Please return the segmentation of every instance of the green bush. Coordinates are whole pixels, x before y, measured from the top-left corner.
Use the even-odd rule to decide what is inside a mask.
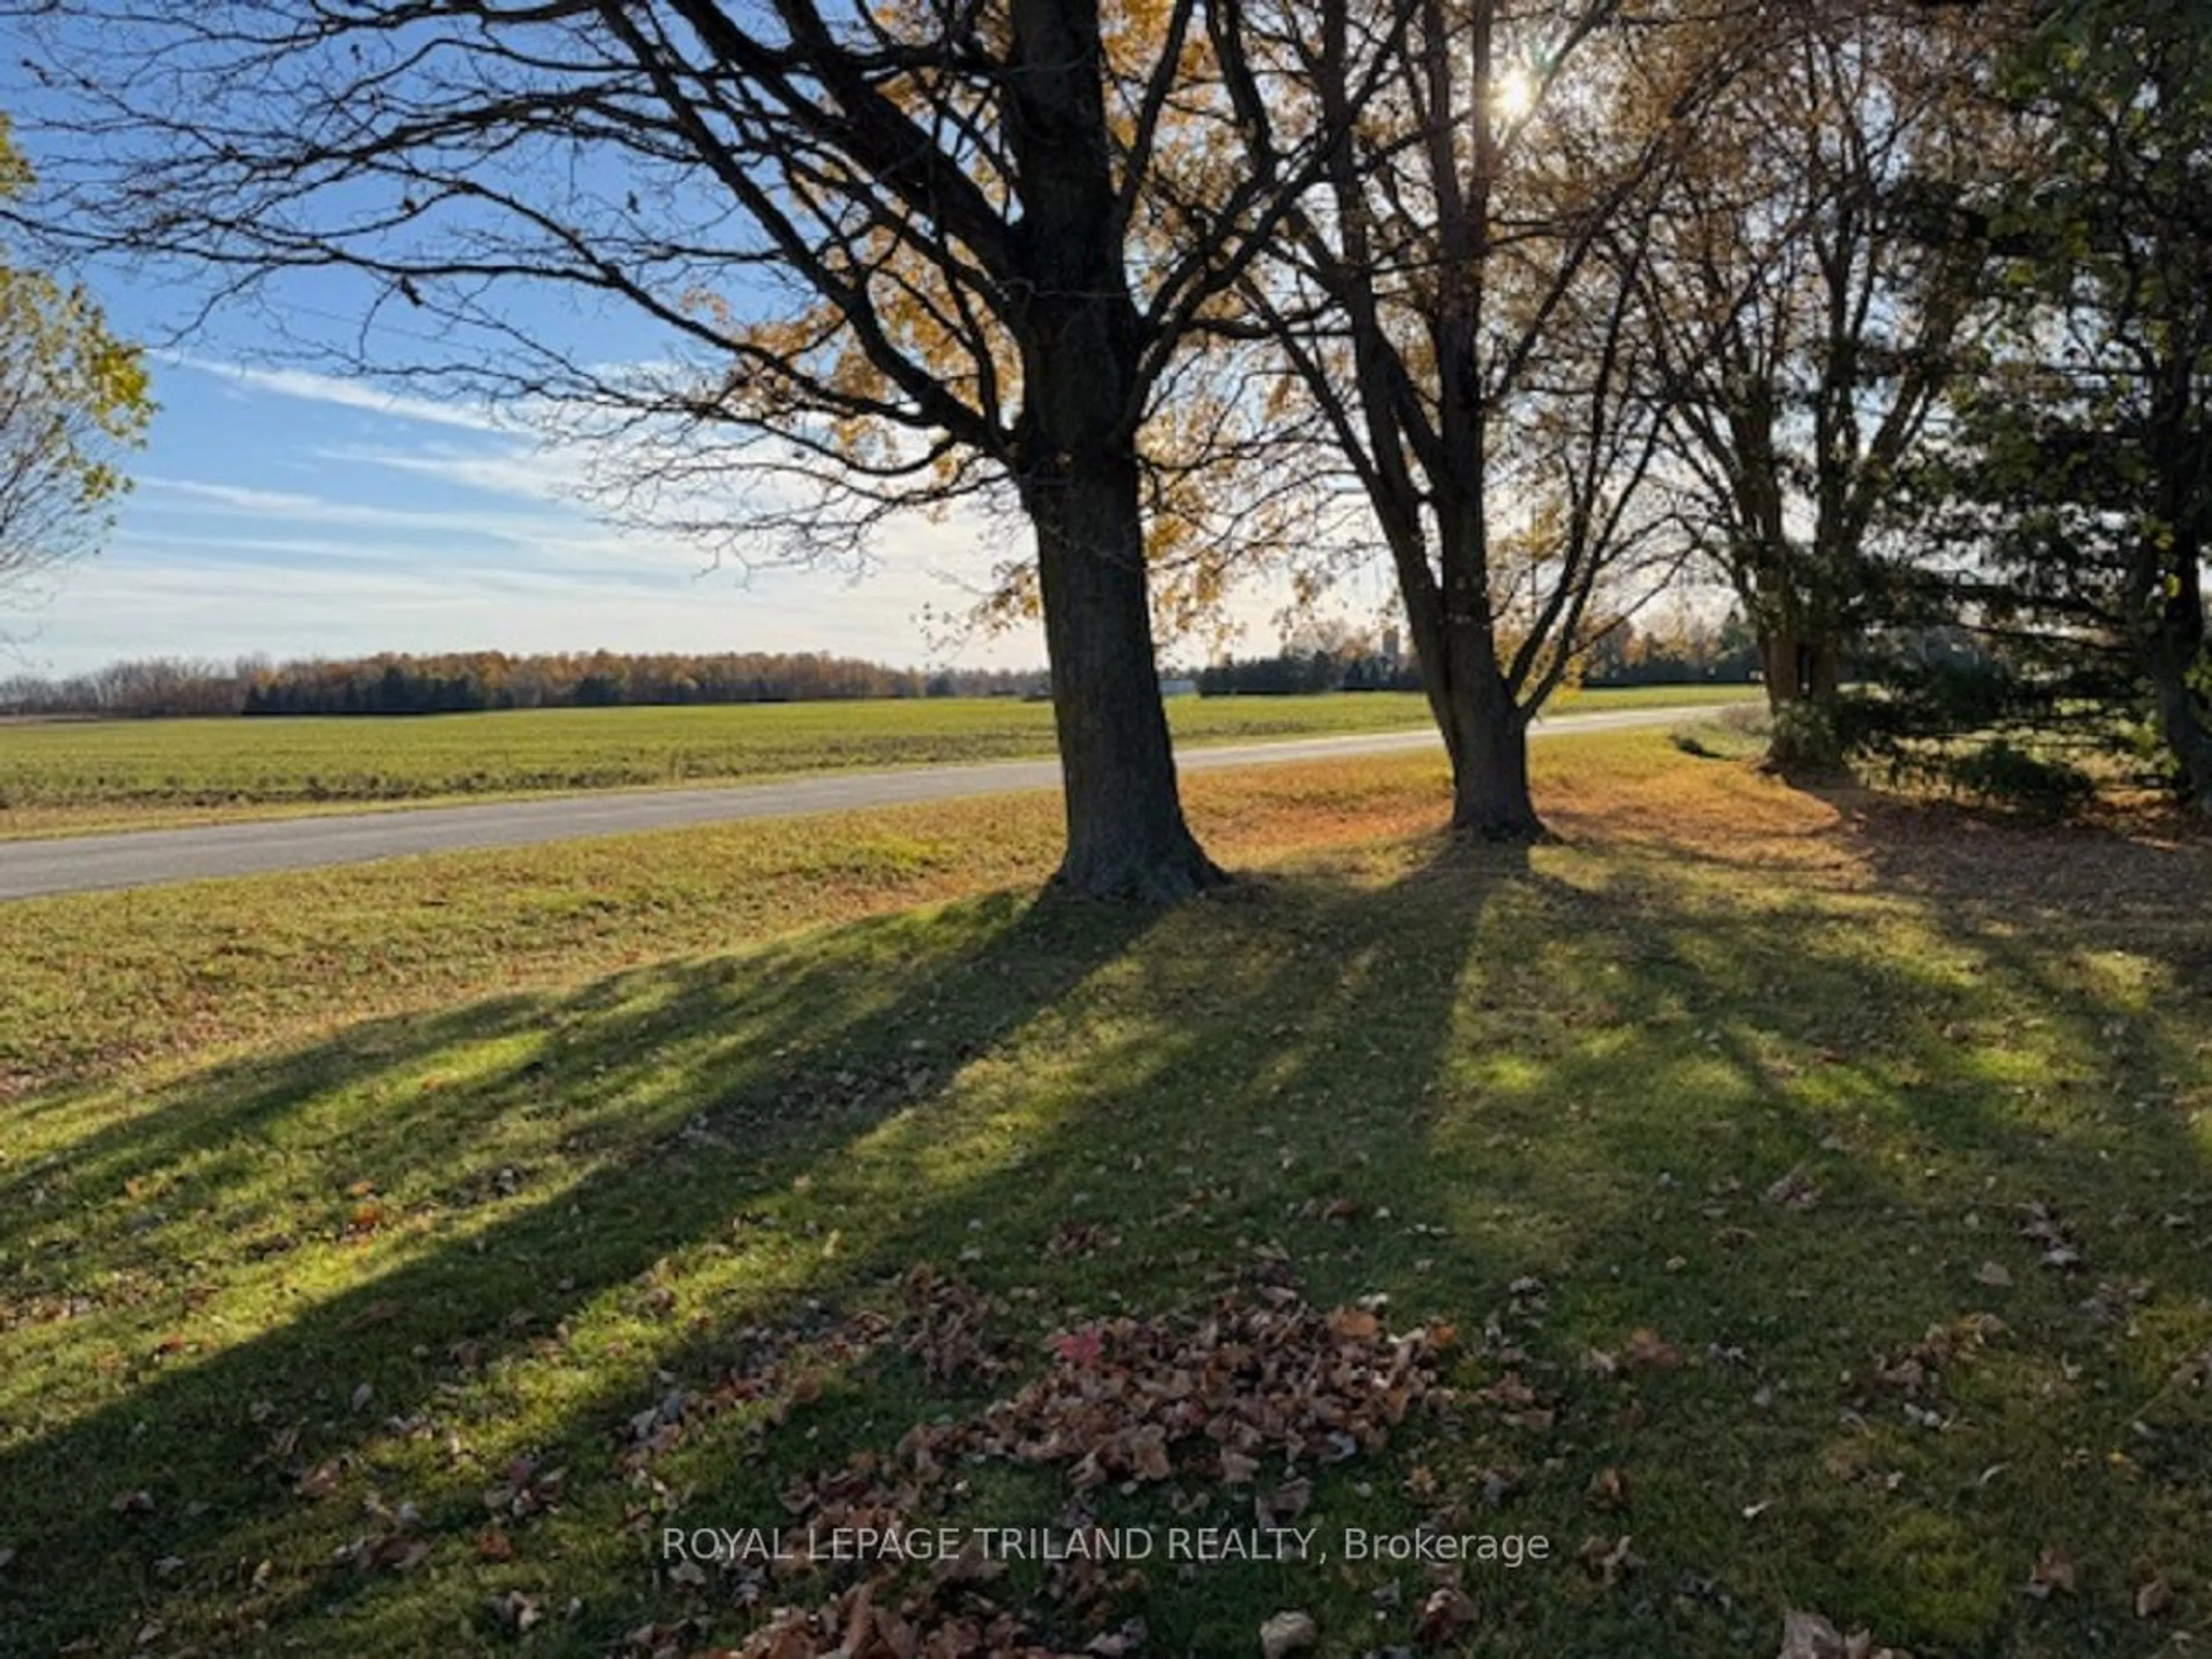
[[[2081,768],[2067,762],[2035,754],[2002,738],[1967,752],[1948,758],[1942,770],[1954,789],[1991,802],[2057,817],[2078,811],[2095,794],[2095,781]]]

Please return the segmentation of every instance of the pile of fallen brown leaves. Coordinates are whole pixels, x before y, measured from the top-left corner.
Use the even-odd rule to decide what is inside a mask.
[[[999,1336],[989,1328],[992,1310],[988,1297],[962,1279],[945,1277],[924,1262],[910,1269],[903,1283],[905,1312],[902,1332],[905,1351],[921,1362],[931,1379],[942,1382],[965,1376],[988,1383],[1012,1369],[1012,1362]]]
[[[842,1468],[787,1491],[785,1506],[815,1532],[912,1526],[925,1510],[944,1515],[958,1467],[991,1462],[1063,1468],[1077,1498],[1070,1525],[1086,1526],[1079,1495],[1111,1482],[1127,1491],[1175,1480],[1253,1489],[1254,1514],[1263,1527],[1294,1520],[1312,1499],[1307,1468],[1378,1450],[1409,1414],[1449,1403],[1439,1380],[1441,1357],[1455,1340],[1449,1327],[1424,1325],[1392,1335],[1375,1311],[1351,1306],[1323,1313],[1279,1284],[1223,1294],[1199,1312],[1164,1317],[1119,1317],[1060,1331],[1048,1341],[1046,1370],[1016,1392],[965,1418],[915,1425],[885,1460],[864,1453]],[[993,1601],[986,1589],[1005,1565],[972,1549],[915,1578],[884,1563],[812,1607],[779,1607],[735,1654],[744,1659],[798,1659],[836,1651],[848,1659],[964,1659],[968,1655],[1049,1655],[1025,1618]],[[921,1268],[908,1277],[905,1346],[933,1376],[996,1376],[1006,1367],[985,1324],[989,1304],[963,1283]],[[1143,1582],[1134,1570],[1080,1556],[1055,1565],[1047,1593],[1093,1628],[1109,1622],[1103,1605]],[[1142,1644],[1142,1625],[1131,1620],[1088,1641],[1086,1659],[1111,1659]]]
[[[1303,1462],[1334,1462],[1379,1449],[1416,1405],[1438,1402],[1437,1358],[1452,1337],[1449,1328],[1423,1326],[1393,1338],[1375,1312],[1352,1307],[1324,1314],[1294,1298],[1261,1304],[1231,1293],[1195,1319],[1115,1319],[1059,1334],[1051,1343],[1055,1364],[1012,1398],[993,1405],[979,1421],[916,1431],[901,1448],[908,1455],[1001,1457],[1028,1464],[1065,1463],[1079,1492],[1106,1482],[1161,1482],[1181,1472],[1237,1486],[1255,1480],[1268,1461],[1279,1460],[1288,1475]]]

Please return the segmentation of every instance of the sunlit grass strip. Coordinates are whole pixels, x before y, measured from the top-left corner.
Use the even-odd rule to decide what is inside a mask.
[[[1039,883],[1050,873],[1061,833],[1058,801],[1039,793],[809,819],[773,821],[398,860],[318,872],[17,902],[0,909],[0,1103],[58,1079],[240,1042],[258,1045],[374,1012],[434,1006],[457,994],[544,985],[640,962],[689,956],[961,894]],[[1443,763],[1425,756],[1198,775],[1185,787],[1190,813],[1217,854],[1233,863],[1420,830],[1445,815]],[[1567,815],[1654,787],[1669,753],[1656,733],[1578,736],[1539,748],[1534,765],[1548,803]]]
[[[0,724],[0,839],[590,791],[726,784],[843,769],[892,768],[1050,757],[1054,738],[1049,707],[1005,699],[568,710],[464,715]],[[1177,741],[1187,747],[1425,727],[1431,718],[1418,694],[1364,693],[1311,696],[1172,700],[1169,710]],[[1594,691],[1560,698],[1554,713],[1745,701],[1756,688],[1689,686]]]
[[[1106,1316],[1199,1308],[1227,1286],[1290,1279],[1320,1307],[1383,1294],[1393,1322],[1443,1318],[1464,1333],[1453,1421],[1312,1474],[1316,1522],[1403,1528],[1442,1513],[1555,1540],[1559,1570],[1474,1581],[1505,1653],[1771,1652],[1782,1606],[1808,1604],[1915,1650],[2074,1653],[2194,1631],[2194,1591],[2148,1620],[2134,1601],[2150,1574],[2205,1555],[2207,1394],[2188,1369],[2212,1346],[2212,1170],[2197,1082],[2212,1010],[2189,968],[2212,951],[2201,907],[2147,918],[2146,871],[2196,893],[2205,854],[2106,841],[1983,840],[1962,878],[1944,849],[1846,834],[1833,806],[1638,736],[1581,744],[1603,768],[1540,757],[1564,842],[1520,854],[1444,845],[1432,764],[1208,783],[1209,834],[1286,848],[1237,890],[1161,915],[989,894],[848,920],[809,876],[758,912],[769,937],[651,952],[743,912],[744,891],[684,861],[695,836],[617,845],[637,884],[562,908],[505,988],[412,987],[436,956],[319,986],[319,1008],[236,1022],[300,947],[230,951],[229,998],[173,1026],[224,1045],[29,1093],[8,1107],[0,1198],[0,1626],[23,1645],[447,1655],[513,1650],[492,1596],[535,1597],[538,1650],[598,1654],[680,1620],[700,1647],[734,1643],[749,1617],[727,1596],[669,1579],[652,1546],[664,1521],[772,1522],[797,1481],[887,1459],[912,1425],[976,1410],[994,1387],[932,1381],[884,1330],[916,1261],[974,1281],[1018,1377],[1051,1362],[1048,1339]],[[1133,1601],[1163,1651],[1241,1652],[1272,1612],[1310,1609],[1330,1652],[1411,1643],[1418,1606],[1388,1607],[1388,1574],[1252,1569],[1159,1580]],[[399,891],[241,882],[196,894],[213,925],[270,912],[374,954],[374,903]],[[1063,1512],[1064,1480],[980,1465],[954,1518],[1021,1525]],[[2005,1330],[1919,1395],[1879,1379],[1929,1333],[1984,1312]],[[1194,1484],[1097,1495],[1121,1520],[1249,1516],[1254,1492]],[[2037,927],[2009,927],[1992,850],[2094,871],[2081,900],[2044,882]],[[640,1464],[636,1422],[736,1380],[762,1386]],[[190,939],[108,924],[76,960],[92,1008],[111,962]],[[342,1555],[411,1505],[424,1559],[404,1571]],[[523,931],[479,921],[452,930],[461,967],[491,979]],[[1631,1537],[1645,1565],[1614,1585],[1571,1563],[1583,1540]],[[2053,1267],[2020,1225],[2030,1203],[2060,1215],[2087,1261]],[[2081,1562],[2078,1593],[2038,1601],[2019,1589],[2046,1545]],[[520,1457],[566,1482],[542,1511],[495,1505]],[[1540,1423],[1481,1401],[1510,1372],[1538,1397]],[[806,871],[841,868],[845,848],[791,848]],[[898,843],[961,847],[939,816]],[[1639,1331],[1672,1354],[1664,1365],[1625,1360]],[[438,890],[484,902],[452,860]]]

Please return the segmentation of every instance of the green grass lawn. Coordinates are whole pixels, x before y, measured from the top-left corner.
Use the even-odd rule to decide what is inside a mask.
[[[823,770],[982,761],[1051,754],[1054,737],[1049,706],[998,699],[550,710],[439,716],[0,723],[0,836],[529,793],[735,781]],[[1422,726],[1430,715],[1418,694],[1363,694],[1293,697],[1182,698],[1169,704],[1177,738],[1195,744]],[[1747,699],[1755,687],[1685,687],[1597,691],[1561,700],[1559,709],[1618,708]]]
[[[1539,754],[1540,798],[1563,840],[1522,855],[1438,842],[1441,774],[1427,758],[1194,780],[1193,818],[1251,880],[1166,915],[1033,900],[1054,843],[1048,801],[964,802],[939,808],[8,906],[0,979],[0,1651],[175,1654],[810,1653],[872,1631],[863,1651],[1075,1650],[1140,1617],[1146,1653],[1255,1653],[1263,1620],[1304,1612],[1326,1656],[1395,1648],[1537,1656],[1771,1654],[1791,1607],[1927,1656],[2179,1653],[2212,1633],[2212,1081],[2208,848],[2160,824],[2033,829],[1852,795],[1819,799],[1650,733],[1555,744]],[[690,1566],[660,1548],[666,1528],[1254,1526],[1311,1528],[1325,1561],[959,1571]],[[1343,1558],[1346,1528],[1544,1538],[1547,1559],[1439,1573]]]

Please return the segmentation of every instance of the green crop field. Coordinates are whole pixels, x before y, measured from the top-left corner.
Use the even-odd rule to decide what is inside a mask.
[[[1053,718],[1047,704],[979,699],[534,711],[405,718],[373,717],[0,724],[0,836],[469,798],[749,780],[820,770],[983,761],[1051,753]],[[1176,699],[1170,706],[1177,737],[1193,744],[1417,726],[1429,717],[1416,694],[1364,694],[1287,698]],[[1591,693],[1559,706],[1592,708],[1747,697],[1750,688],[1657,688]]]
[[[2152,813],[2029,826],[1850,788],[1803,793],[1739,762],[1689,757],[1656,732],[1557,740],[1534,754],[1538,799],[1559,840],[1524,852],[1442,840],[1443,768],[1429,755],[1194,776],[1192,822],[1246,881],[1167,913],[1036,898],[1057,836],[1047,793],[7,905],[0,933],[0,1650],[200,1655],[1255,1654],[1263,1621],[1304,1614],[1315,1659],[1394,1651],[1725,1659],[1776,1653],[1790,1609],[1923,1656],[2182,1653],[2212,1639],[2212,931],[2203,833]],[[1315,1557],[1080,1567],[693,1559],[667,1534],[871,1526],[1068,1528],[1082,1518],[1164,1541],[1172,1527],[1310,1528]],[[1350,1556],[1349,1532],[1542,1540],[1543,1553],[1433,1568]]]

